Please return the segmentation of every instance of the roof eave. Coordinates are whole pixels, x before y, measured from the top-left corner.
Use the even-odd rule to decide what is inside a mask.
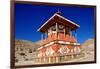
[[[47,20],[37,31],[39,31],[43,28],[42,27],[46,25],[46,23],[47,23],[57,14],[55,13],[52,17]]]
[[[61,16],[57,14],[56,15],[58,16],[71,23],[75,25],[79,28],[80,26],[74,22],[68,19]]]
[[[79,28],[80,26],[72,21],[59,15],[56,13],[52,16],[52,17],[47,20],[37,31],[39,31],[50,21],[53,17],[57,15],[59,17],[60,17],[65,20],[75,25]]]

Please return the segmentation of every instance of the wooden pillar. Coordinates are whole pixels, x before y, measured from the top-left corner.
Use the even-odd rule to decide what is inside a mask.
[[[66,27],[67,33],[66,31],[67,35],[70,35],[70,32],[69,27]]]
[[[56,22],[56,33],[57,37],[56,37],[58,41],[58,24]]]
[[[52,31],[50,27],[50,38],[52,38]],[[49,39],[50,41],[52,40],[50,39]]]
[[[56,61],[57,63],[61,62],[60,57],[61,56],[57,56],[56,59]]]
[[[58,63],[61,62],[60,57],[59,55],[58,58]]]
[[[54,63],[56,63],[56,56],[54,56]]]
[[[70,36],[68,37],[70,38],[69,41],[73,41],[71,40],[72,34],[71,29],[69,29]]]
[[[75,58],[74,57],[72,53],[71,58]]]
[[[42,64],[42,59],[44,58],[40,57],[40,61]]]
[[[44,64],[46,62],[46,58],[44,56],[43,60]]]
[[[67,55],[65,55],[65,61],[67,59]]]
[[[66,27],[64,27],[64,37],[66,37]]]
[[[53,63],[53,57],[49,57],[49,63]]]
[[[52,32],[51,27],[50,29],[50,35]]]
[[[71,49],[71,58],[74,58],[73,51],[73,49]]]
[[[48,29],[47,31],[47,38],[48,36]]]
[[[48,61],[50,64],[50,57],[48,57],[49,60]]]

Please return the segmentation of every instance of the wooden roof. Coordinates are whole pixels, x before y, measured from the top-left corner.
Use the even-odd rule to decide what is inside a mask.
[[[52,17],[47,20],[38,30],[38,31],[43,32],[44,32],[51,27],[51,26],[56,24],[56,23],[65,25],[67,27],[71,29],[71,31],[76,29],[80,27],[79,25],[70,20],[66,18],[65,18],[59,14],[57,13],[55,13]]]

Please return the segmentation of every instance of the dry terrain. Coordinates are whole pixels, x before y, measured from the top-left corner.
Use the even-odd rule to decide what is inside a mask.
[[[38,51],[37,53],[37,48],[39,48],[41,46],[42,42],[43,41],[31,42],[33,41],[21,40],[15,40],[15,62],[16,60],[15,64],[16,66],[19,65],[28,65],[39,64],[37,60],[38,60],[37,57]],[[82,54],[78,56],[73,59],[69,59],[65,61],[61,62],[63,63],[76,62],[92,61],[94,61],[94,40],[93,39],[89,39],[82,44],[83,48],[82,50]]]

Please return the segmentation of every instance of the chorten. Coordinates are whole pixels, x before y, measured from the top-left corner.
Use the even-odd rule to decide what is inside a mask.
[[[38,57],[40,58],[40,62],[44,62],[55,63],[61,62],[61,57],[65,57],[66,58],[67,56],[71,56],[71,58],[74,58],[74,55],[79,55],[81,53],[81,49],[82,47],[80,43],[78,43],[77,39],[74,35],[73,37],[73,33],[71,33],[80,27],[80,26],[72,21],[62,16],[62,13],[59,11],[57,11],[54,15],[47,20],[38,30],[38,31],[42,32],[41,35],[42,45],[39,49],[38,47]]]

